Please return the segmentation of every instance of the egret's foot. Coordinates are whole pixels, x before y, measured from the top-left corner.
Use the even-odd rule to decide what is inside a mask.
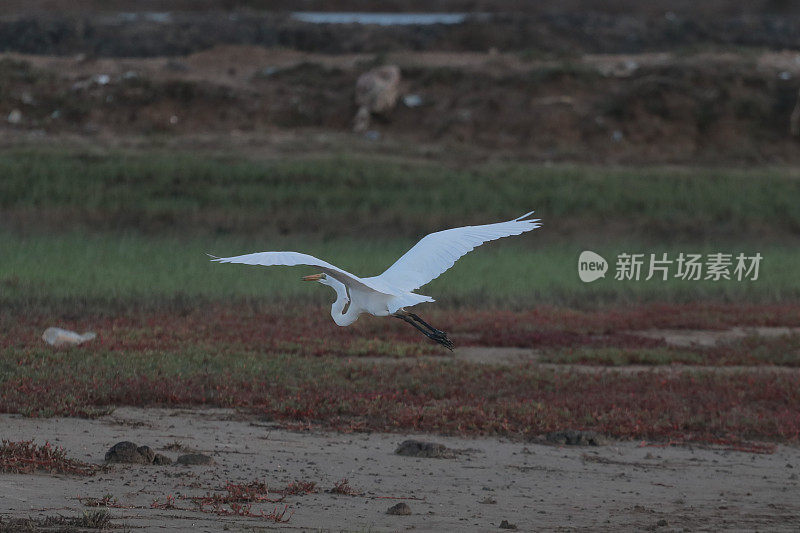
[[[427,332],[420,329],[427,337],[436,342],[442,345],[448,349],[452,351],[454,348],[454,344],[447,336],[447,334],[436,329],[435,332]]]
[[[439,330],[433,329],[433,331],[427,332],[426,336],[438,343],[441,344],[452,351],[454,347],[454,343],[448,338],[446,333]]]
[[[401,319],[410,324],[430,339],[444,346],[451,351],[454,349],[454,343],[448,338],[446,333],[433,327],[421,320],[418,316],[408,313],[397,313],[391,316]]]
[[[453,351],[455,346],[453,342],[449,339],[445,333],[439,332],[443,334],[429,337],[436,342],[442,345],[451,351]]]

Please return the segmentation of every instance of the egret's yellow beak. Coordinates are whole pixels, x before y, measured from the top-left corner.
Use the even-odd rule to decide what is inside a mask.
[[[318,281],[322,278],[323,274],[319,273],[321,274],[315,274],[302,277],[302,281]]]

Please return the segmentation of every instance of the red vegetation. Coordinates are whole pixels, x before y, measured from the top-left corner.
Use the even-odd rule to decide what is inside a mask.
[[[226,483],[223,492],[210,492],[202,496],[179,496],[178,500],[190,500],[196,507],[181,506],[173,495],[166,496],[164,502],[157,499],[151,503],[150,508],[165,510],[196,511],[221,516],[239,516],[264,519],[279,523],[289,522],[295,511],[289,512],[288,505],[281,509],[276,505],[270,512],[252,510],[253,504],[264,503],[281,503],[289,495],[305,495],[317,492],[316,482],[294,481],[281,490],[270,489],[265,483],[258,481],[247,483]],[[107,507],[131,509],[140,507],[133,505],[128,506],[120,504],[116,498],[107,494],[102,498],[77,498],[87,507]],[[337,487],[345,491],[351,490],[344,479]],[[280,498],[271,498],[270,493],[280,494]]]
[[[290,520],[294,512],[290,512],[287,517],[288,504],[281,511],[276,505],[271,512],[257,511],[252,510],[252,504],[262,502],[277,503],[282,501],[284,497],[273,499],[268,496],[269,490],[266,484],[255,481],[247,484],[227,483],[223,493],[209,493],[204,496],[188,497],[181,497],[192,501],[196,507],[191,508],[178,505],[172,495],[168,495],[163,503],[156,499],[151,503],[151,508],[170,510],[196,511],[221,516],[239,516],[264,519],[279,523],[284,523]]]
[[[281,494],[288,495],[309,494],[318,492],[316,486],[316,482],[310,482],[297,481],[289,483],[283,490],[277,492]]]
[[[363,494],[363,492],[359,491],[350,485],[348,479],[342,479],[335,483],[334,487],[328,491],[331,493],[336,494],[354,496],[359,496]]]
[[[15,442],[4,440],[0,446],[0,472],[21,473],[31,473],[41,471],[52,473],[67,474],[82,476],[90,476],[96,473],[99,467],[95,465],[67,458],[64,448],[51,446],[49,442],[38,446],[31,441],[19,441]]]
[[[703,441],[756,439],[797,442],[800,431],[800,390],[795,373],[769,372],[746,373],[680,372],[595,373],[546,371],[533,365],[507,368],[423,363],[414,365],[378,365],[358,368],[340,367],[327,380],[294,388],[260,378],[244,380],[225,375],[159,378],[139,377],[113,380],[104,384],[76,378],[36,382],[27,377],[8,381],[0,397],[0,410],[11,412],[25,409],[57,409],[58,414],[77,415],[91,414],[93,405],[197,405],[252,408],[271,419],[291,423],[316,424],[340,430],[422,431],[467,434],[497,434],[524,438],[568,427],[591,429],[619,438],[699,440]],[[59,402],[70,394],[70,404]]]
[[[213,350],[251,350],[311,356],[335,356],[354,357],[387,353],[398,356],[409,356],[441,353],[439,347],[423,338],[414,329],[399,321],[382,318],[363,317],[351,327],[341,328],[332,323],[327,307],[310,307],[254,309],[231,305],[215,304],[185,314],[161,312],[134,314],[110,318],[103,316],[58,320],[59,326],[82,331],[90,329],[99,333],[98,338],[80,349],[90,351],[125,351],[171,350],[191,346]],[[561,308],[544,307],[528,311],[479,311],[460,309],[420,311],[428,322],[447,332],[458,346],[575,347],[579,346],[598,347],[614,346],[623,348],[652,347],[661,345],[660,341],[636,336],[632,331],[655,328],[678,329],[722,329],[738,326],[800,326],[800,305],[786,304],[747,305],[735,304],[647,304],[638,306],[585,311]],[[28,316],[8,322],[8,335],[0,338],[0,349],[11,347],[21,348],[41,346],[40,332],[53,323],[53,316]]]
[[[420,431],[465,434],[493,434],[525,438],[564,428],[589,429],[620,438],[740,443],[752,439],[783,442],[800,441],[800,389],[795,371],[715,371],[676,367],[660,372],[617,372],[553,371],[533,364],[504,367],[417,358],[424,354],[441,354],[441,348],[397,320],[365,318],[350,329],[333,325],[325,309],[263,310],[218,306],[184,314],[145,314],[58,323],[79,330],[92,328],[100,337],[77,350],[44,348],[37,334],[52,318],[21,318],[0,341],[7,348],[3,362],[9,370],[0,383],[0,411],[43,416],[59,415],[92,416],[112,405],[179,406],[195,405],[249,409],[296,429],[320,426],[346,431]],[[542,309],[527,312],[448,310],[433,311],[426,319],[448,332],[459,345],[522,346],[548,350],[608,348],[632,351],[654,350],[671,362],[670,349],[659,341],[637,336],[635,330],[655,328],[725,328],[735,326],[800,326],[800,305],[747,306],[718,304],[648,305],[635,308],[589,311]],[[711,348],[691,348],[685,362],[705,364],[798,365],[799,336],[747,339]],[[390,355],[401,360],[393,364],[357,364],[358,356]]]
[[[157,501],[159,500],[154,500],[151,504],[151,508],[164,510],[168,510],[179,509],[175,504],[175,498],[171,495],[167,495],[164,503]]]
[[[261,502],[280,503],[284,498],[273,499],[269,495],[270,490],[265,483],[255,481],[248,484],[239,484],[228,482],[225,487],[225,493],[210,493],[204,496],[189,498],[202,505],[210,505],[249,502]]]

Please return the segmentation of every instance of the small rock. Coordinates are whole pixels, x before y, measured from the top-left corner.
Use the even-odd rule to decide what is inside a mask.
[[[659,527],[664,527],[668,525],[668,524],[667,520],[663,519],[658,520],[658,521],[656,525]]]
[[[413,440],[406,440],[401,443],[395,451],[395,454],[403,456],[430,458],[445,458],[450,459],[455,458],[455,451],[448,448],[442,444]]]
[[[564,445],[593,446],[598,446],[607,444],[607,439],[601,435],[593,431],[582,431],[569,429],[567,430],[548,433],[545,437],[545,440],[551,443]]]
[[[120,458],[126,458],[138,454],[138,448],[135,443],[128,441],[122,441],[112,446],[105,455],[105,461],[114,461]]]
[[[152,464],[155,457],[155,453],[150,447],[146,446],[140,446],[137,450],[140,455],[144,458],[147,464]]]
[[[494,498],[490,496],[489,496],[479,502],[479,503],[484,504],[496,504],[497,502],[498,501]]]
[[[203,454],[197,453],[191,453],[182,455],[177,459],[177,463],[185,465],[205,465],[214,464],[214,460],[209,456]]]
[[[385,65],[371,70],[359,76],[356,84],[355,99],[358,110],[354,123],[354,131],[360,133],[368,130],[371,114],[385,114],[394,109],[399,95],[399,86],[401,75],[399,67],[392,65]]]
[[[401,502],[389,508],[386,513],[390,515],[412,515],[411,510],[409,506],[405,503]]]
[[[122,441],[111,447],[105,455],[106,462],[115,462],[135,464],[152,464],[155,456],[154,452],[147,446],[138,447],[135,443],[128,441]]]
[[[502,520],[501,525],[500,523],[499,528],[503,529],[516,530],[518,529],[516,525],[508,522],[507,520]]]
[[[172,463],[172,459],[165,455],[164,454],[156,453],[153,458],[152,464],[157,465],[168,465]]]
[[[419,107],[423,104],[423,100],[421,96],[417,94],[408,94],[403,97],[403,104],[407,107],[412,108]]]

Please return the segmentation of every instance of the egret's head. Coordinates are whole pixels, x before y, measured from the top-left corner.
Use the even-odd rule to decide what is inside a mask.
[[[329,284],[326,274],[322,273],[310,275],[300,278],[304,281],[316,281],[320,283],[325,285]]]

